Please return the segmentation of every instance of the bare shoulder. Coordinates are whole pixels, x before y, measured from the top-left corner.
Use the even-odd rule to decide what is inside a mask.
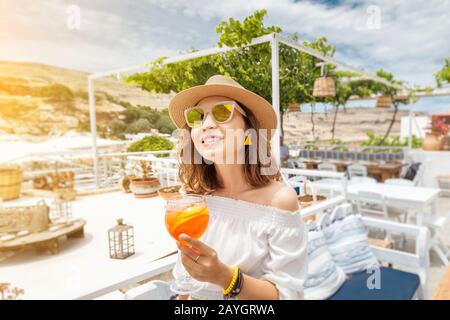
[[[274,182],[274,184],[271,189],[273,189],[271,193],[272,197],[271,206],[272,206],[281,210],[289,211],[294,212],[298,210],[299,208],[297,196],[295,190],[291,187],[282,182]]]

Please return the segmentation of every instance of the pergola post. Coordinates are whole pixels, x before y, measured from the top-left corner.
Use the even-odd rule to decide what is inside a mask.
[[[408,128],[408,153],[410,153],[412,149],[412,106],[410,103],[409,107]]]
[[[99,188],[100,182],[99,184],[98,160],[97,139],[96,120],[95,99],[93,78],[89,76],[88,79],[88,84],[89,106],[90,122],[90,126],[92,138],[93,158],[95,182],[96,188]]]
[[[277,165],[281,164],[280,163],[280,128],[281,124],[280,109],[279,81],[279,42],[276,33],[273,33],[270,43],[271,43],[271,57],[272,79],[272,105],[275,111],[277,119],[277,127],[275,133],[272,138],[271,149],[272,147],[272,155],[275,160]]]

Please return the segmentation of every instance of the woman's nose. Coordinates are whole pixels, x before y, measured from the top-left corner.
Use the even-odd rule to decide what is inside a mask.
[[[211,113],[207,113],[207,114],[204,120],[202,127],[203,131],[205,131],[211,128],[213,128],[217,125],[213,118],[212,119]]]

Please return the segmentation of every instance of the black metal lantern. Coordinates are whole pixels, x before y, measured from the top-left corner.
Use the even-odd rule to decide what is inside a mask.
[[[110,258],[115,259],[124,259],[134,254],[135,253],[134,244],[134,230],[133,226],[127,225],[123,223],[123,219],[119,218],[121,219],[117,219],[117,225],[116,225],[108,230],[109,248]]]

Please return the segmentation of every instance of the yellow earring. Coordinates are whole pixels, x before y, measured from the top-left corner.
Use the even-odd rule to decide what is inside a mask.
[[[251,140],[250,135],[248,135],[245,140],[244,145],[251,145]]]

